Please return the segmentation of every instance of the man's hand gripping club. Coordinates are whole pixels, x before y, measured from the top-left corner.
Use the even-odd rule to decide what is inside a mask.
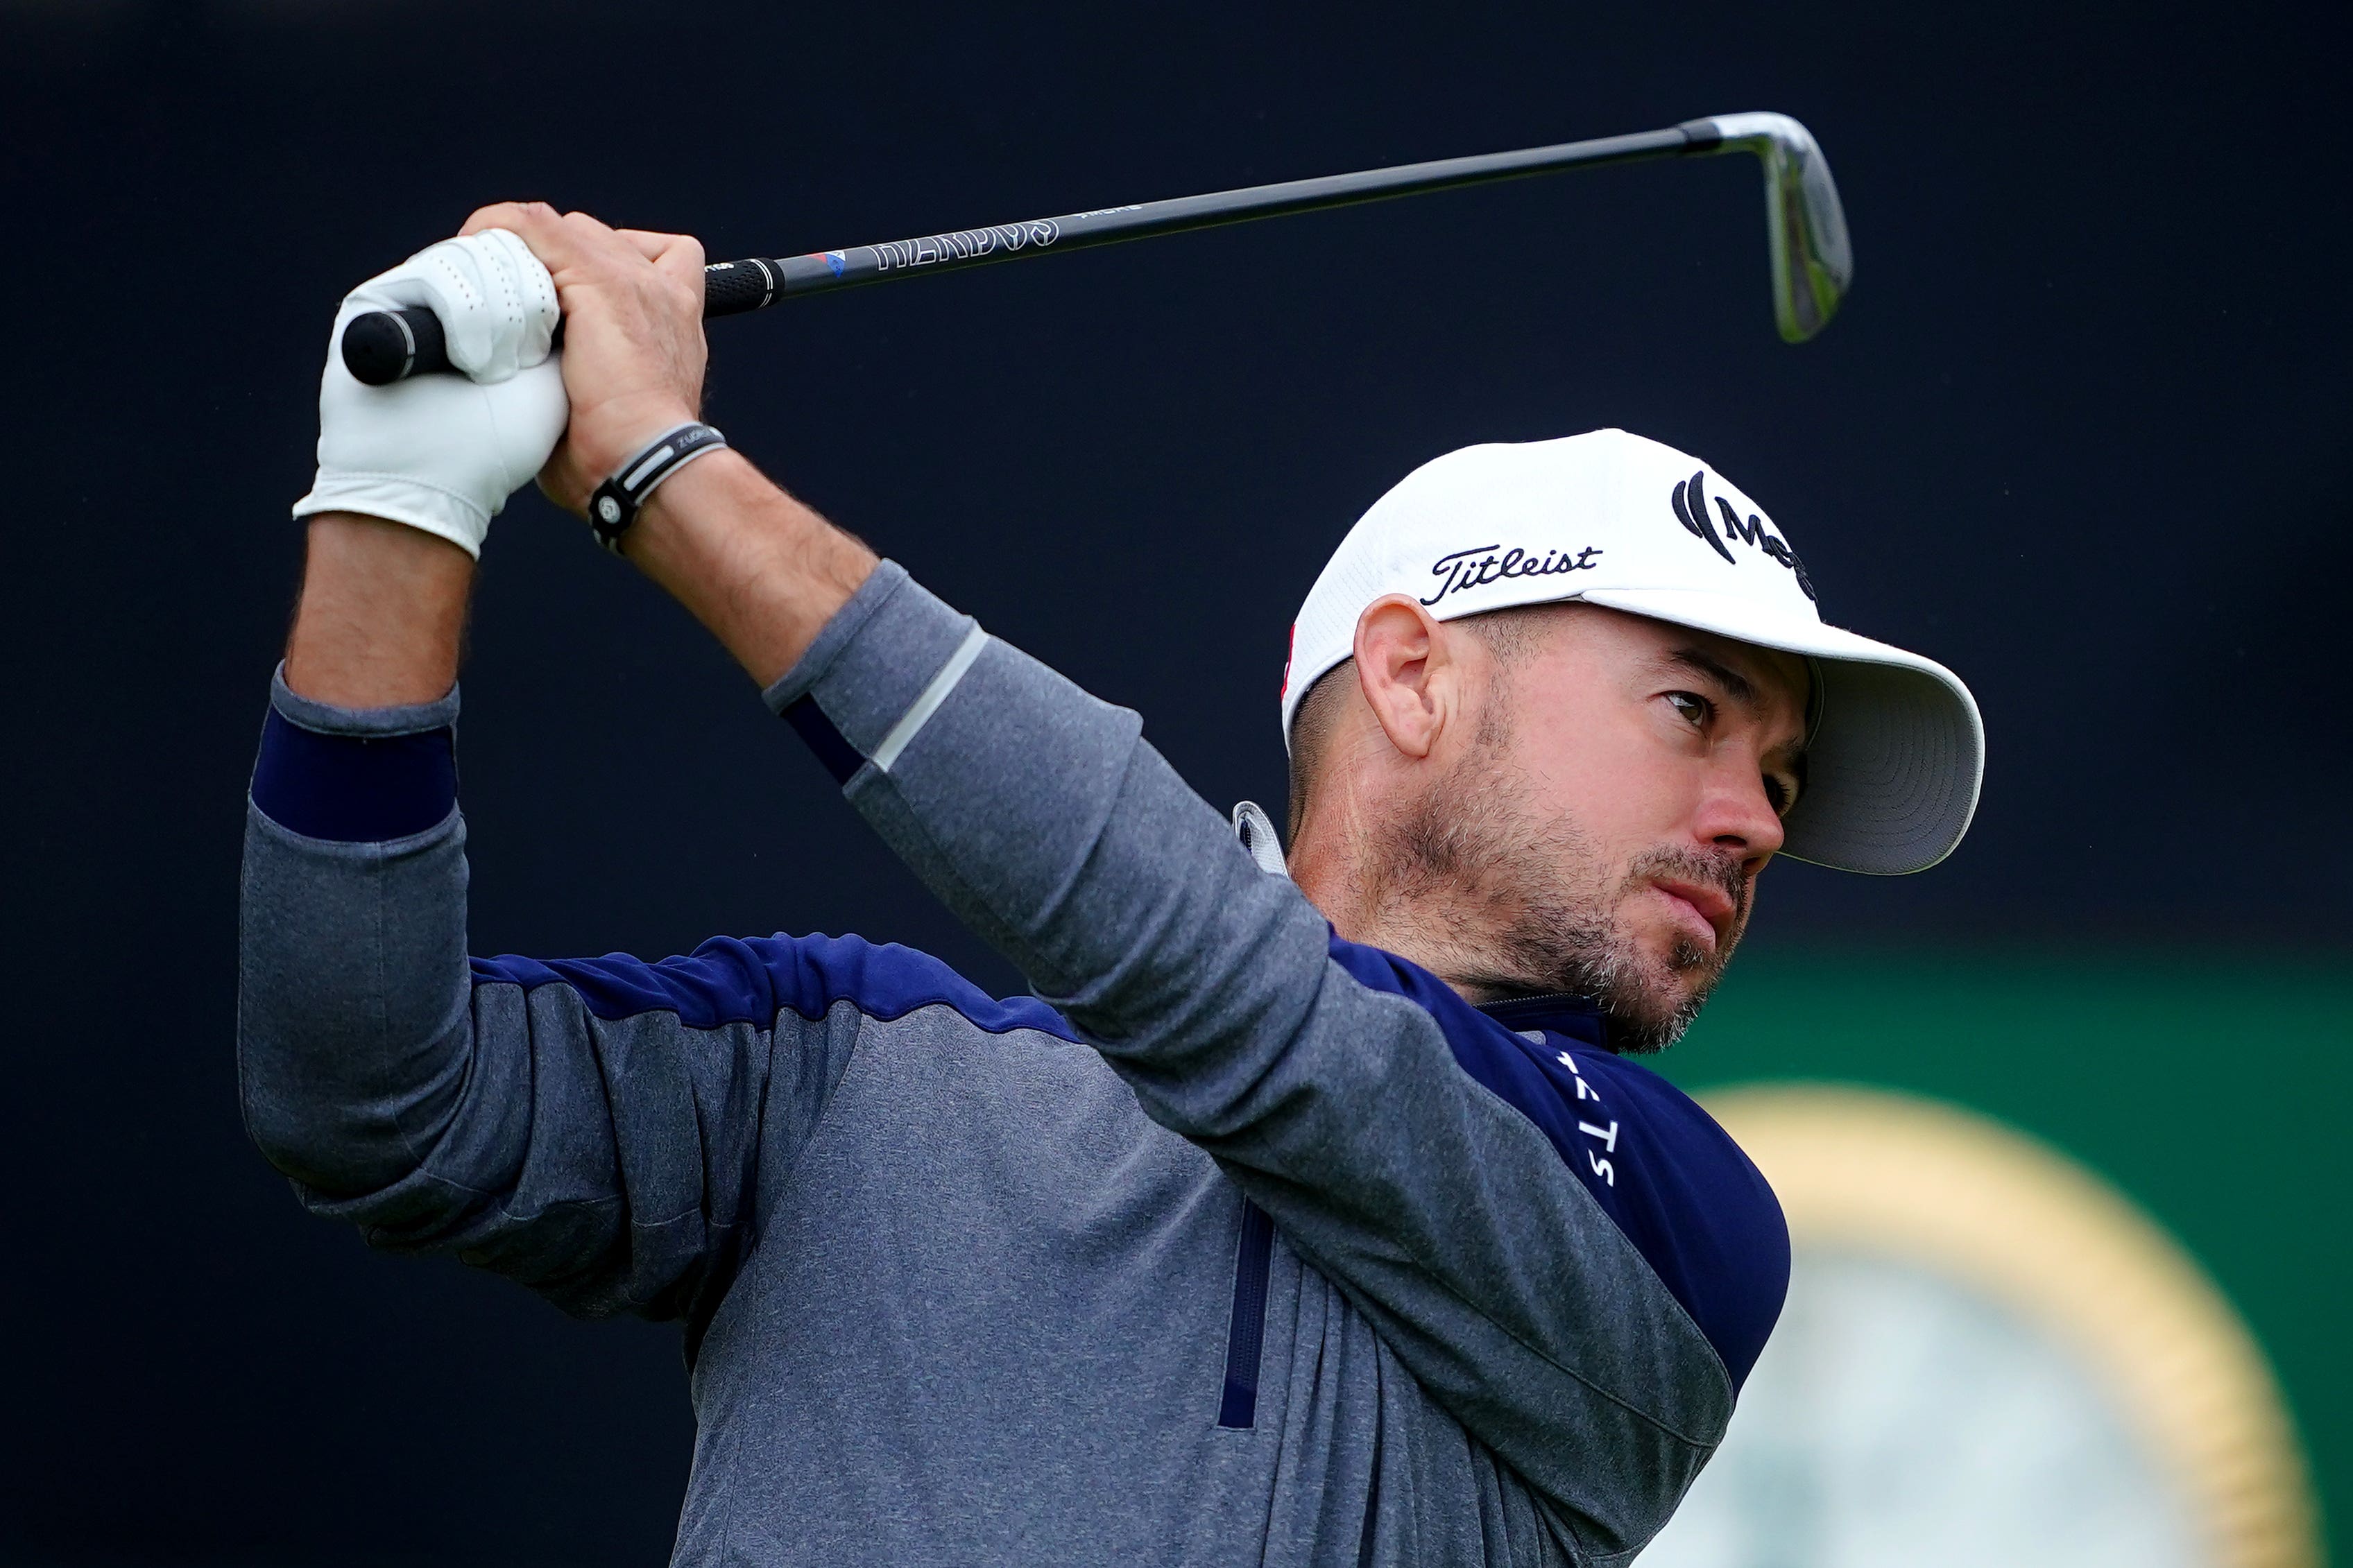
[[[454,681],[473,565],[491,518],[533,466],[550,500],[580,516],[593,489],[653,437],[697,416],[706,358],[702,319],[702,246],[690,237],[613,229],[583,214],[560,215],[544,204],[501,204],[477,210],[458,239],[435,247],[353,293],[341,313],[417,301],[383,288],[413,269],[440,268],[444,288],[426,300],[449,322],[453,363],[467,342],[466,377],[426,377],[380,389],[353,383],[331,348],[322,395],[322,482],[297,510],[312,519],[304,587],[288,654],[287,679],[302,695],[353,707],[433,700]],[[623,552],[686,605],[764,686],[784,673],[874,566],[874,554],[765,479],[736,453],[720,449],[680,470],[652,496],[624,539]],[[527,432],[487,399],[506,381],[556,369],[569,416],[553,431]],[[450,445],[432,441],[470,419],[475,442],[459,447],[474,466],[457,477],[482,504],[475,529],[435,525],[449,518],[380,497],[451,489]],[[533,262],[562,306],[565,350],[528,364],[537,318],[497,306],[529,294]],[[470,291],[447,280],[448,268],[520,260],[526,275]],[[331,484],[330,450],[364,444],[374,489]],[[411,389],[466,402],[464,413],[409,395]],[[542,442],[521,467],[528,433]],[[406,472],[397,466],[401,453],[419,455]]]

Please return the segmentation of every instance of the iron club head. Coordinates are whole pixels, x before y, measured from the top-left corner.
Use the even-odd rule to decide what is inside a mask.
[[[1828,163],[1810,132],[1795,119],[1773,111],[1714,116],[1687,128],[1708,127],[1721,142],[1718,151],[1751,151],[1760,159],[1765,174],[1774,303],[1779,334],[1789,342],[1806,342],[1828,324],[1852,279],[1852,253],[1840,199]]]

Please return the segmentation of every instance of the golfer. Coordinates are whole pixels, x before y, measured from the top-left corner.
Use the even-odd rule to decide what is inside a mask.
[[[239,1078],[251,1135],[307,1205],[395,1251],[455,1254],[586,1317],[628,1312],[682,1323],[698,1436],[673,1561],[699,1564],[1596,1564],[1625,1562],[1659,1530],[1717,1444],[1784,1299],[1788,1242],[1767,1184],[1702,1110],[1635,1059],[1672,1041],[1721,973],[1776,853],[1880,874],[1920,869],[1950,852],[1975,807],[1981,733],[1968,691],[1936,664],[1823,625],[1802,563],[1778,523],[1703,461],[1618,431],[1448,454],[1406,477],[1345,539],[1300,610],[1282,709],[1293,765],[1288,863],[1254,806],[1229,825],[1140,738],[1140,724],[994,637],[772,483],[698,418],[704,360],[697,243],[506,204],[349,297],[343,312],[430,304],[462,373],[364,388],[329,355],[303,591],[254,770],[243,883]],[[468,958],[466,828],[457,803],[455,680],[470,578],[491,516],[535,471],[543,489],[702,620],[841,782],[845,799],[958,916],[1020,969],[1036,994],[994,1000],[931,957],[849,937],[723,938],[662,960]]]

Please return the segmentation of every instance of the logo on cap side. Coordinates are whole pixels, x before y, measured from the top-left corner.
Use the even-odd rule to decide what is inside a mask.
[[[1735,509],[1720,496],[1714,500],[1723,520],[1726,534],[1755,548],[1793,572],[1798,584],[1810,601],[1819,597],[1801,560],[1784,540],[1772,533],[1760,516],[1751,513],[1744,525]],[[1689,533],[1706,542],[1727,563],[1739,564],[1709,515],[1702,471],[1674,486],[1670,501],[1676,519]]]
[[[1445,579],[1436,593],[1419,601],[1424,607],[1434,605],[1450,594],[1465,591],[1504,579],[1565,574],[1597,567],[1596,558],[1604,552],[1598,547],[1584,547],[1575,552],[1547,549],[1538,555],[1515,547],[1498,554],[1499,546],[1491,544],[1469,548],[1440,557],[1430,568],[1433,576]]]

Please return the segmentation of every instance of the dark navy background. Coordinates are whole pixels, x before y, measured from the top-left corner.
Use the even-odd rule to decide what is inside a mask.
[[[1282,795],[1275,700],[1290,611],[1347,522],[1408,468],[1454,446],[1623,425],[1699,453],[1762,500],[1806,556],[1831,619],[1932,653],[1974,683],[1991,734],[1985,809],[1959,856],[1930,877],[1881,882],[1786,866],[1767,881],[1758,942],[2168,943],[2179,952],[2344,948],[2348,537],[2348,152],[2338,41],[2321,5],[1139,5],[1050,8],[528,5],[489,0],[7,0],[0,5],[0,171],[10,343],[0,382],[10,520],[0,615],[10,693],[5,932],[12,975],[1,1127],[1,1559],[67,1563],[653,1562],[669,1541],[691,1433],[672,1330],[580,1324],[459,1267],[389,1261],[301,1213],[241,1138],[232,1078],[234,884],[245,779],[299,559],[285,507],[308,483],[317,363],[341,291],[507,194],[702,234],[714,256],[786,252],[1771,108],[1807,121],[1832,158],[1858,244],[1857,289],[1826,337],[1792,350],[1771,331],[1757,171],[1749,159],[1607,171],[1076,255],[808,301],[716,327],[711,418],[772,470],[993,628],[1148,717],[1151,735],[1214,801]],[[855,826],[823,773],[698,630],[534,497],[496,525],[468,670],[461,760],[474,834],[478,951],[681,952],[712,931],[847,931],[926,946],[1010,986]]]

